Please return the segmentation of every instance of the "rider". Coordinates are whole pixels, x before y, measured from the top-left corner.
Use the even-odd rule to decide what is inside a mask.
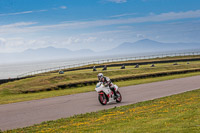
[[[113,91],[114,95],[114,99],[118,99],[116,98],[118,97],[115,90],[114,85],[111,81],[110,78],[106,77],[101,73],[100,74],[99,72],[98,77],[99,82],[102,82],[106,87],[109,86],[109,88]]]

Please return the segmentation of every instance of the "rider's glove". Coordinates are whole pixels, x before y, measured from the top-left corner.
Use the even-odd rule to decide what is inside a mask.
[[[110,84],[106,83],[104,85],[105,87],[109,87],[107,86]]]

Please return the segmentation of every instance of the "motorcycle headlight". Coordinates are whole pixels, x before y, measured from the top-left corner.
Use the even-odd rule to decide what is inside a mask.
[[[100,87],[101,85],[101,83],[98,83],[96,86],[96,88]]]
[[[101,86],[97,84],[96,87],[97,88]]]

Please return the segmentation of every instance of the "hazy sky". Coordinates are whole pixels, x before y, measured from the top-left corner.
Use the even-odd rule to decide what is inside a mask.
[[[50,46],[67,48],[73,50],[87,48],[97,51],[109,49],[114,47],[124,42],[134,42],[138,40],[146,38],[163,42],[200,42],[200,0],[0,0],[0,52],[15,52],[22,51],[29,48],[37,48]]]

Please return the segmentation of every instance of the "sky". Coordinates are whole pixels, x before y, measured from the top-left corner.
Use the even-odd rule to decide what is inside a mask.
[[[0,0],[0,53],[4,53],[21,52],[27,49],[36,49],[51,46],[59,48],[66,48],[71,50],[88,49],[96,51],[104,51],[115,47],[125,42],[134,42],[143,39],[149,39],[162,42],[200,42],[200,0]]]

